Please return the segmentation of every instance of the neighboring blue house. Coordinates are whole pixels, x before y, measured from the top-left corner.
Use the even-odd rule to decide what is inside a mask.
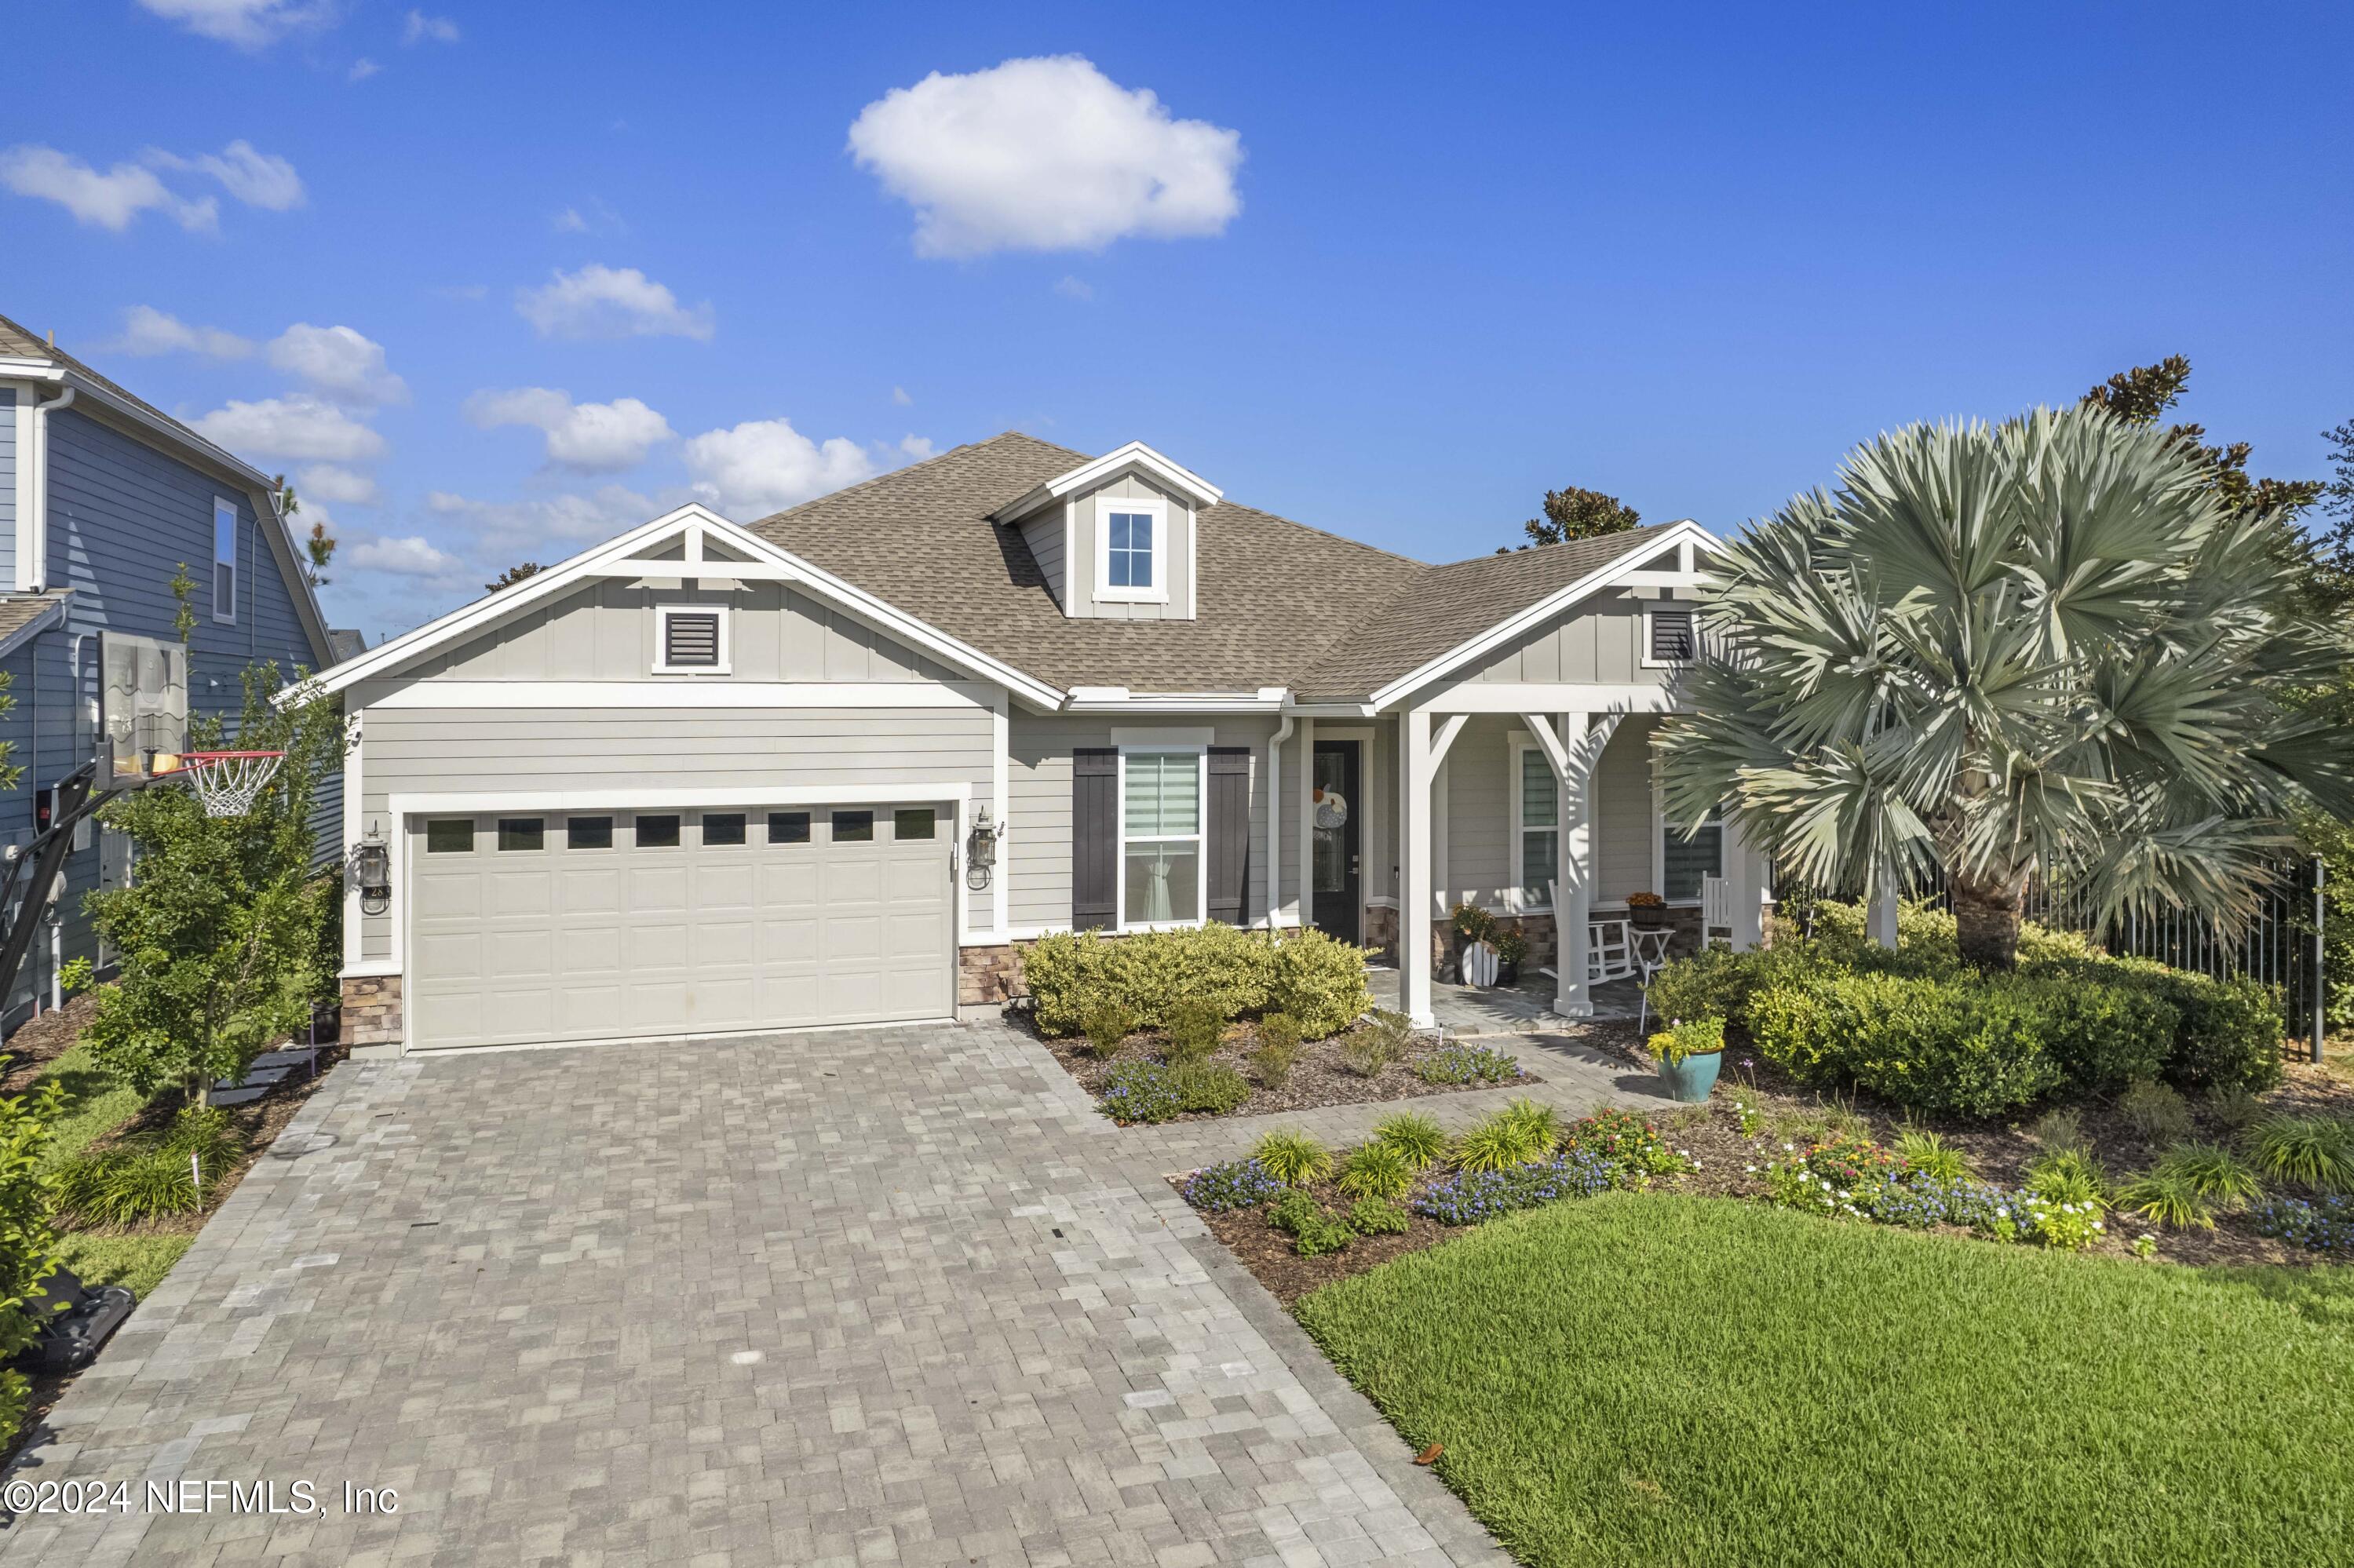
[[[33,836],[37,796],[95,754],[100,632],[126,633],[175,643],[175,601],[168,585],[182,562],[196,583],[188,674],[190,712],[238,712],[245,667],[273,661],[284,675],[327,667],[335,658],[293,536],[276,509],[272,480],[6,317],[0,315],[0,668],[11,673],[16,706],[0,726],[25,774],[17,789],[0,794],[0,845],[25,846]],[[7,1025],[52,1001],[58,963],[85,955],[105,961],[81,906],[87,891],[116,884],[131,871],[128,842],[90,824],[67,864],[67,890],[4,1009]],[[340,823],[340,778],[320,803],[320,821]]]

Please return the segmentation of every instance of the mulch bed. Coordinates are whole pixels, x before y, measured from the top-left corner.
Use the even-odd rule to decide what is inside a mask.
[[[1747,1167],[1763,1166],[1781,1154],[1781,1146],[1845,1124],[1884,1144],[1911,1126],[1932,1130],[1967,1157],[1978,1179],[2016,1187],[2038,1149],[2026,1131],[2039,1111],[2008,1123],[1972,1123],[1908,1116],[1895,1107],[1825,1096],[1792,1083],[1762,1059],[1744,1057],[1738,1043],[1726,1052],[1725,1070],[1709,1103],[1652,1113],[1649,1118],[1671,1146],[1700,1161],[1700,1170],[1663,1181],[1662,1187],[1682,1192],[1763,1201],[1766,1187]],[[1287,1306],[1321,1287],[1467,1233],[1417,1214],[1405,1234],[1358,1238],[1346,1251],[1303,1258],[1257,1209],[1202,1213],[1204,1224],[1254,1276]],[[2246,1213],[2221,1213],[2213,1231],[2168,1231],[2125,1213],[2108,1216],[2108,1237],[2086,1254],[2129,1257],[2132,1240],[2146,1230],[2157,1234],[2159,1260],[2190,1267],[2268,1264],[2304,1267],[2328,1262],[2327,1255],[2257,1234]],[[2111,1097],[2086,1096],[2066,1102],[2114,1178],[2147,1167],[2161,1150],[2126,1122]],[[2296,1115],[2354,1115],[2354,1082],[2330,1069],[2290,1063],[2284,1085],[2259,1098],[2264,1110]],[[1584,1044],[1645,1065],[1631,1022],[1600,1022],[1563,1030]],[[2190,1098],[2195,1138],[2228,1142],[2230,1133],[2196,1096]],[[1747,1103],[1764,1118],[1755,1136],[1744,1137],[1734,1102]],[[1327,1209],[1346,1210],[1349,1201],[1328,1184],[1313,1191]]]
[[[1477,1083],[1460,1085],[1426,1083],[1415,1072],[1416,1064],[1439,1048],[1437,1039],[1416,1036],[1405,1055],[1372,1076],[1359,1075],[1342,1064],[1342,1044],[1352,1031],[1320,1042],[1302,1042],[1294,1066],[1279,1089],[1259,1084],[1247,1058],[1257,1044],[1251,1025],[1245,1023],[1230,1027],[1224,1044],[1209,1058],[1212,1063],[1235,1069],[1252,1085],[1251,1094],[1231,1115],[1246,1117],[1485,1089],[1522,1086],[1542,1081],[1534,1072],[1501,1085]],[[1083,1037],[1054,1038],[1038,1035],[1033,1024],[1029,1032],[1091,1096],[1100,1097],[1112,1069],[1121,1059],[1139,1054],[1159,1057],[1161,1043],[1152,1035],[1132,1036],[1119,1056],[1100,1059],[1090,1053]],[[1181,1121],[1219,1119],[1209,1113],[1186,1113],[1173,1119]]]
[[[96,992],[85,992],[71,998],[62,1009],[46,1012],[24,1023],[0,1044],[0,1056],[5,1056],[5,1066],[0,1066],[0,1095],[15,1095],[27,1088],[49,1063],[70,1048],[95,1011]]]

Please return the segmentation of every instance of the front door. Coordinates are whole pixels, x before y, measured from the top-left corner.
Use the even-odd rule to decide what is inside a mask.
[[[1311,800],[1312,865],[1312,925],[1331,936],[1355,945],[1363,941],[1362,854],[1362,745],[1361,741],[1318,741],[1315,747]]]

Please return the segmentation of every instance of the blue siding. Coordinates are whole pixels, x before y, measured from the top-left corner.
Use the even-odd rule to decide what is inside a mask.
[[[16,450],[16,388],[0,383],[0,592],[13,588],[15,549],[15,496],[17,453]]]
[[[189,682],[191,711],[235,715],[241,705],[240,674],[250,662],[275,661],[283,678],[318,662],[302,630],[294,598],[260,530],[278,524],[256,516],[251,496],[75,409],[48,416],[48,587],[72,588],[65,627],[37,639],[30,677],[18,675],[18,712],[5,722],[31,727],[37,687],[38,758],[18,793],[0,797],[0,832],[30,829],[33,789],[55,783],[91,755],[90,704],[97,698],[98,632],[108,630],[175,641],[176,602],[167,585],[182,561],[197,585],[192,601],[198,621],[190,641]],[[234,502],[239,517],[237,621],[215,621],[211,596],[214,501],[217,496]],[[69,859],[65,952],[69,959],[96,950],[80,897],[98,884],[99,854],[94,829],[90,846]],[[339,806],[331,831],[340,835]]]

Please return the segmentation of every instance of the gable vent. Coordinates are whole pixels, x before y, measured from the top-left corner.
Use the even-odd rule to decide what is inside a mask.
[[[1696,647],[1692,613],[1688,610],[1655,610],[1649,617],[1649,657],[1656,662],[1685,662],[1695,658]]]
[[[675,667],[716,667],[719,662],[719,618],[718,613],[673,611],[664,618],[664,663]]]

